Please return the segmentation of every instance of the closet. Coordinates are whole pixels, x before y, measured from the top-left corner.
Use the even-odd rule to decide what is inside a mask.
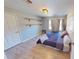
[[[23,42],[25,42],[39,35],[41,31],[41,22],[39,18],[34,18],[36,17],[32,18],[34,17],[28,17],[21,14],[17,12],[14,12],[11,10],[7,11],[5,11],[5,13],[4,18],[5,16],[4,23],[4,29],[5,27],[4,34],[4,49],[6,50],[15,46]]]
[[[17,16],[16,18],[15,14],[7,13],[6,12],[4,16],[5,18],[4,25],[5,25],[4,29],[5,27],[4,34],[4,39],[5,37],[4,44],[5,42],[4,46],[5,44],[5,49],[7,49],[16,45],[20,43],[21,42],[20,39],[19,33],[17,25]]]

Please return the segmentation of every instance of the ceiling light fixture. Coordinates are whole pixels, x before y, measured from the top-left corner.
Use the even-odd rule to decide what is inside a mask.
[[[48,9],[47,8],[43,8],[42,11],[44,14],[48,14]]]
[[[25,2],[28,2],[26,3],[32,4],[32,0],[25,0]]]

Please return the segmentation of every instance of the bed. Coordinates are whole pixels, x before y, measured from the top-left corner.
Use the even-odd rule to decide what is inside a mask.
[[[64,41],[67,41],[65,40],[61,37],[61,32],[48,32],[49,33],[44,34],[39,37],[38,41],[37,41],[37,44],[44,44],[44,45],[47,45],[63,51],[69,51],[69,46],[64,44]],[[69,40],[68,42],[70,42]],[[69,44],[69,43],[68,43]],[[68,47],[67,47],[68,46]]]

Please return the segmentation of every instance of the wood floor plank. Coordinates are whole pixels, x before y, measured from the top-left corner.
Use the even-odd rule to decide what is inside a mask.
[[[36,44],[37,39],[32,39],[34,40],[30,40],[26,42],[22,43],[21,44],[10,49],[6,51],[5,52],[8,58],[9,59],[70,59],[70,53],[67,53],[60,51],[48,46],[39,44]]]

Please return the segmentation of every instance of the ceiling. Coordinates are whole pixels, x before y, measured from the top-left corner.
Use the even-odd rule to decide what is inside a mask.
[[[67,14],[69,9],[74,6],[74,0],[32,0],[32,4],[27,4],[29,3],[25,2],[25,0],[4,0],[4,6],[10,8],[14,9],[21,12],[25,14],[30,14],[31,15],[44,17],[47,16],[45,17],[50,16],[62,16]],[[47,8],[48,10],[48,14],[45,14],[41,12],[42,7],[43,8]]]

